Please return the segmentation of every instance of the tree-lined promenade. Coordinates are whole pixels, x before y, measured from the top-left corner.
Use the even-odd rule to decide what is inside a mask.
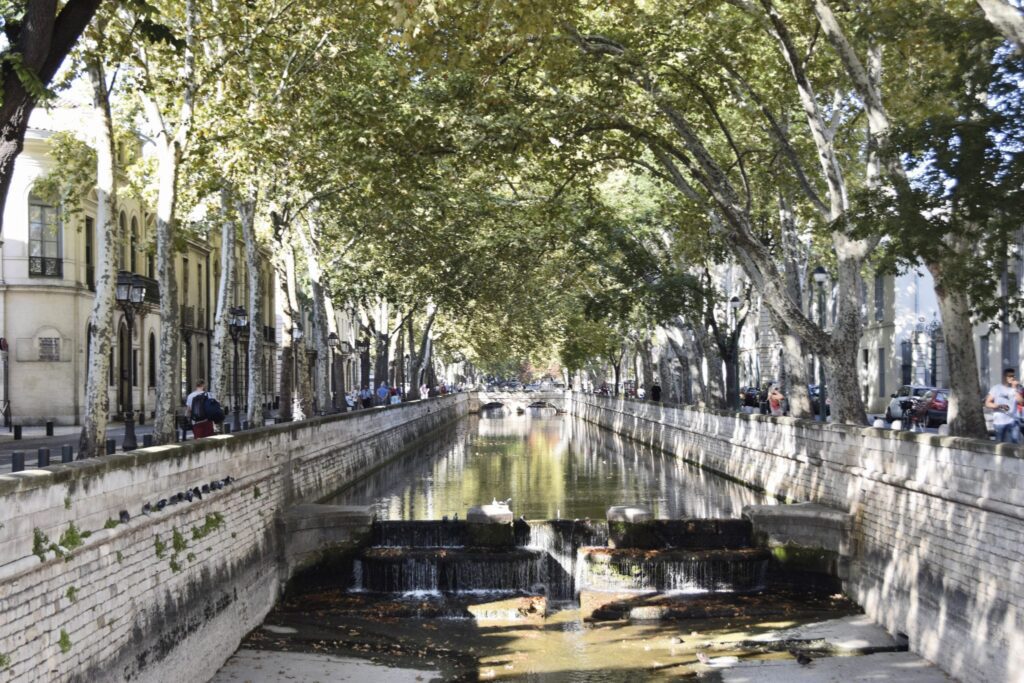
[[[1020,241],[1022,13],[1004,0],[911,1],[743,0],[688,2],[340,2],[261,0],[235,5],[201,0],[56,3],[30,0],[5,7],[0,200],[23,201],[6,193],[34,106],[57,108],[75,91],[91,98],[91,120],[53,145],[56,167],[35,189],[72,226],[85,214],[95,222],[96,273],[80,451],[99,454],[111,410],[108,386],[120,270],[114,256],[130,238],[117,221],[119,202],[138,197],[152,208],[155,239],[146,245],[160,290],[154,440],[173,441],[181,403],[182,324],[176,257],[189,237],[216,235],[225,246],[218,271],[209,378],[213,395],[226,398],[238,389],[232,372],[244,367],[248,422],[263,419],[266,327],[282,330],[278,394],[283,418],[297,420],[331,405],[339,316],[352,321],[361,375],[351,385],[401,385],[413,399],[448,366],[467,380],[510,375],[523,363],[560,364],[569,382],[618,386],[631,358],[644,385],[673,386],[673,400],[731,407],[740,403],[742,336],[756,328],[768,334],[792,415],[810,416],[809,384],[827,385],[833,420],[863,424],[868,366],[863,340],[870,306],[865,283],[920,269],[933,284],[943,347],[933,352],[949,386],[948,421],[952,434],[985,436],[984,386],[1007,358],[1021,310],[1016,276]],[[1003,339],[1000,361],[979,357],[978,324]],[[274,277],[261,277],[260,249],[273,254]],[[872,363],[894,363],[896,336]],[[277,311],[265,310],[268,290],[276,290]],[[246,358],[234,361],[240,334]]]

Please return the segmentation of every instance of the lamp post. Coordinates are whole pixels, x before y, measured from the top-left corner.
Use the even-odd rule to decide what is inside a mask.
[[[737,323],[737,313],[742,304],[741,300],[737,296],[733,296],[729,302],[729,308],[732,320],[730,328],[730,355],[729,362],[732,375],[729,388],[732,392],[732,397],[735,402],[733,407],[741,409],[739,394],[739,363],[738,336],[736,327]]]
[[[824,267],[819,265],[813,270],[813,277],[818,287],[819,326],[824,332],[826,323],[825,306],[825,292],[824,285],[828,278],[828,274]],[[820,419],[823,423],[827,421],[826,406],[826,394],[824,365],[819,353],[818,363],[819,387],[819,411]]]
[[[240,412],[241,401],[239,391],[239,384],[238,369],[239,365],[238,352],[238,341],[241,334],[247,327],[247,314],[245,309],[239,305],[229,309],[229,331],[233,344],[233,394],[234,406],[232,430],[236,432],[241,431]]]
[[[330,351],[330,369],[332,404],[332,412],[338,412],[337,397],[338,390],[337,385],[337,377],[335,355],[335,351],[340,345],[340,339],[336,332],[331,331],[328,336],[327,341]]]
[[[368,338],[364,337],[356,343],[356,347],[359,354],[360,362],[360,385],[362,385],[363,363],[365,358],[367,374],[368,377],[370,343]],[[372,387],[370,387],[371,391],[372,394]]]
[[[140,276],[122,270],[118,275],[115,291],[115,298],[117,303],[122,309],[128,329],[128,343],[129,347],[127,355],[130,366],[128,378],[127,397],[127,408],[124,415],[125,431],[122,447],[125,452],[138,448],[134,427],[133,388],[135,375],[134,358],[131,348],[136,314],[141,314],[141,310],[145,296],[145,284]]]
[[[338,386],[342,396],[341,408],[342,412],[348,412],[349,408],[347,396],[347,388],[351,383],[351,379],[352,375],[351,371],[350,358],[353,352],[353,348],[349,341],[341,341],[340,345],[341,357],[339,382]]]

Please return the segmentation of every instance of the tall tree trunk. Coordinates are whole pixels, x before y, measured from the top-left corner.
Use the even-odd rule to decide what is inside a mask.
[[[987,19],[1006,40],[1010,41],[1018,52],[1024,53],[1024,16],[1019,9],[1015,7],[1005,0],[977,0]]]
[[[157,245],[156,253],[158,282],[160,289],[160,314],[161,322],[159,360],[156,393],[156,413],[154,421],[154,440],[158,445],[175,441],[177,411],[181,401],[178,370],[180,337],[174,240],[175,215],[177,196],[177,183],[181,151],[175,140],[164,140],[158,151],[158,193],[156,223]]]
[[[294,315],[288,296],[288,269],[285,257],[288,227],[288,222],[283,215],[275,210],[271,210],[271,219],[273,226],[273,238],[276,246],[272,259],[276,277],[277,294],[275,299],[283,304],[280,308],[282,321],[280,380],[280,391],[278,403],[278,419],[284,422],[292,422],[295,388],[294,376],[293,341]]]
[[[117,224],[115,219],[117,193],[112,119],[103,66],[97,57],[87,60],[87,71],[93,90],[97,158],[97,208],[95,238],[95,251],[98,261],[95,279],[95,293],[90,319],[89,350],[83,421],[79,441],[79,459],[99,456],[104,452],[106,426],[109,415],[109,395],[107,382],[113,338],[115,298],[117,272],[114,254],[119,252]]]
[[[229,310],[234,304],[235,276],[236,271],[235,260],[236,226],[232,216],[230,192],[226,187],[220,190],[221,249],[220,270],[211,352],[209,392],[223,401],[230,393],[230,378],[228,373],[229,345]]]
[[[306,351],[306,344],[304,339],[294,339],[294,332],[301,318],[297,292],[294,251],[290,241],[286,239],[280,249],[285,273],[285,291],[287,307],[291,314],[292,324],[291,334],[292,360],[292,397],[291,416],[293,420],[303,420],[311,415],[311,407],[308,366],[308,357]],[[308,332],[303,329],[303,337]]]
[[[813,417],[808,389],[807,364],[802,341],[798,335],[794,334],[781,321],[777,321],[775,326],[776,332],[781,340],[784,365],[784,370],[779,378],[788,403],[789,413],[792,417],[807,418]]]
[[[651,395],[651,386],[654,381],[654,366],[652,344],[650,335],[646,334],[641,341],[638,349],[641,361],[643,376],[643,385],[645,398],[649,399]]]
[[[305,258],[311,287],[312,311],[312,338],[316,355],[316,365],[315,370],[316,380],[314,385],[317,409],[321,413],[329,412],[331,408],[330,375],[330,356],[331,350],[328,344],[329,322],[327,314],[324,288],[322,282],[322,273],[318,255],[315,250],[312,235],[313,226],[308,224],[309,235],[299,226],[298,231]]]
[[[436,308],[432,303],[427,305],[427,316],[422,333],[418,353],[417,350],[413,324],[413,315],[409,315],[407,319],[407,327],[409,342],[410,364],[410,388],[408,396],[410,400],[426,398],[420,395],[420,389],[424,365],[429,359],[429,353],[430,347],[429,343],[432,326],[435,320]]]
[[[951,435],[973,437],[987,439],[987,429],[982,404],[982,396],[984,389],[980,384],[969,302],[963,292],[944,287],[941,268],[929,265],[929,269],[933,275],[940,313],[942,318],[944,338],[949,370],[949,386],[950,390],[947,419]]]
[[[662,392],[662,400],[666,400],[678,403],[681,402],[675,392],[672,374],[672,365],[669,359],[669,349],[667,344],[661,346],[657,363],[659,382]]]
[[[828,371],[827,391],[831,401],[831,413],[837,421],[852,424],[866,424],[866,418],[858,367],[858,354],[862,329],[860,300],[861,282],[860,270],[863,259],[848,253],[857,249],[854,245],[847,247],[845,238],[837,241],[836,253],[838,260],[838,286],[836,290],[836,323],[831,335],[830,348],[825,360],[825,366]]]
[[[249,326],[248,349],[248,364],[247,419],[252,426],[264,426],[263,397],[263,379],[264,357],[263,343],[264,315],[262,308],[261,258],[255,232],[255,219],[256,197],[253,192],[248,199],[237,202],[237,207],[246,259],[246,272],[248,287],[248,312]]]

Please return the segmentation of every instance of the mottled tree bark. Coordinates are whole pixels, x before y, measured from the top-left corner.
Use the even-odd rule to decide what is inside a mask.
[[[94,56],[87,61],[87,72],[93,91],[97,162],[97,208],[95,237],[96,241],[97,266],[95,276],[96,289],[90,316],[89,356],[82,427],[79,439],[79,459],[99,456],[104,452],[106,431],[109,414],[109,395],[107,383],[114,332],[114,315],[117,272],[115,255],[119,250],[116,217],[117,194],[113,129],[109,98],[103,66]]]
[[[220,268],[211,352],[210,374],[208,387],[211,394],[223,400],[229,395],[230,379],[228,374],[229,342],[229,327],[230,317],[228,312],[234,301],[235,279],[235,248],[236,226],[232,216],[230,192],[227,188],[222,188],[220,192],[221,211],[220,215],[221,227],[221,249]]]
[[[254,194],[236,204],[245,252],[248,289],[248,316],[249,322],[248,357],[247,419],[252,426],[260,426],[264,425],[263,388],[264,349],[263,342],[264,318],[261,275],[261,257],[255,231],[255,220],[256,198]]]
[[[941,268],[930,265],[943,324],[943,332],[948,361],[950,390],[947,417],[947,422],[951,435],[974,437],[984,439],[988,436],[983,407],[983,393],[987,388],[980,385],[969,302],[963,292],[944,286]]]

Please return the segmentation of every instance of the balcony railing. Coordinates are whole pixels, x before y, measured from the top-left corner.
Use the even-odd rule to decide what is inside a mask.
[[[29,275],[32,277],[41,277],[58,278],[63,277],[63,259],[58,257],[51,257],[29,256]]]
[[[194,307],[187,305],[180,305],[180,324],[185,327],[195,327]]]

